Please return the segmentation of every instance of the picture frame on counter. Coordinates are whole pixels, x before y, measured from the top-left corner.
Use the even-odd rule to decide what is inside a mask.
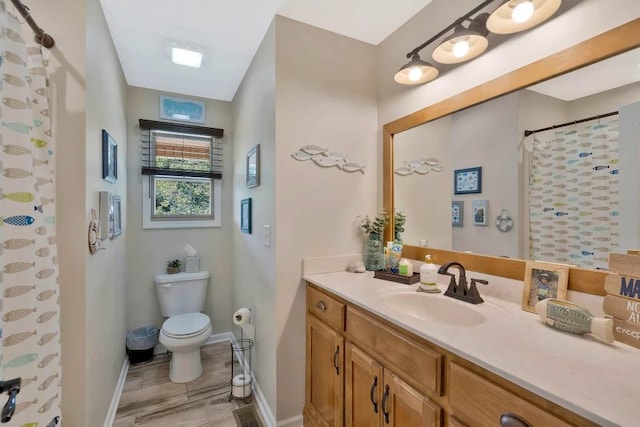
[[[567,290],[569,266],[565,265],[544,262],[528,261],[526,265],[524,283],[522,306],[523,310],[535,313],[535,306],[538,302],[548,298],[553,298],[565,300],[567,296]]]

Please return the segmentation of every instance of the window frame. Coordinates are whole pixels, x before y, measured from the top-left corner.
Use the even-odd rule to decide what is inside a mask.
[[[206,227],[222,227],[222,221],[221,215],[222,209],[222,182],[221,169],[212,169],[212,175],[208,177],[199,177],[191,176],[188,172],[183,175],[179,173],[163,174],[159,169],[157,173],[149,173],[150,169],[155,172],[154,168],[149,168],[143,159],[142,172],[143,181],[142,190],[143,229],[199,228]],[[211,194],[210,201],[213,205],[211,215],[203,216],[176,216],[164,217],[155,215],[155,197],[154,193],[155,181],[158,178],[172,180],[195,180],[210,181]],[[152,145],[147,147],[146,156],[153,155],[155,148],[150,140],[151,136],[155,131],[162,132],[178,133],[196,138],[205,136],[210,138],[210,152],[212,157],[215,150],[221,150],[222,129],[155,121],[140,119],[140,127],[143,131],[143,150],[145,150],[145,134],[149,137],[146,143]],[[154,148],[149,151],[150,147]]]

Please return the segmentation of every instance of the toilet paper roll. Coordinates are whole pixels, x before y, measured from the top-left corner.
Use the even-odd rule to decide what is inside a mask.
[[[251,313],[249,309],[244,307],[239,309],[233,314],[233,321],[235,325],[241,326],[246,324],[249,323],[251,317]]]
[[[251,377],[245,374],[235,375],[232,382],[232,395],[237,398],[245,398],[251,395]]]

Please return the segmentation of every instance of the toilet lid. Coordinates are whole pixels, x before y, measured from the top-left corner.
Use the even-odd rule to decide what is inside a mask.
[[[164,322],[162,328],[163,332],[168,336],[179,337],[196,334],[202,331],[208,327],[210,323],[210,318],[206,315],[202,313],[190,313],[173,316],[171,317]]]

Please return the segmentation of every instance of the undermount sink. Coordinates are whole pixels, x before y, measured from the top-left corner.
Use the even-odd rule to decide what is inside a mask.
[[[498,311],[503,312],[501,308],[490,303],[486,303],[475,306],[440,295],[433,295],[412,291],[388,295],[384,295],[384,304],[400,314],[423,320],[436,322],[453,326],[476,326],[482,324],[486,319],[485,314]]]

